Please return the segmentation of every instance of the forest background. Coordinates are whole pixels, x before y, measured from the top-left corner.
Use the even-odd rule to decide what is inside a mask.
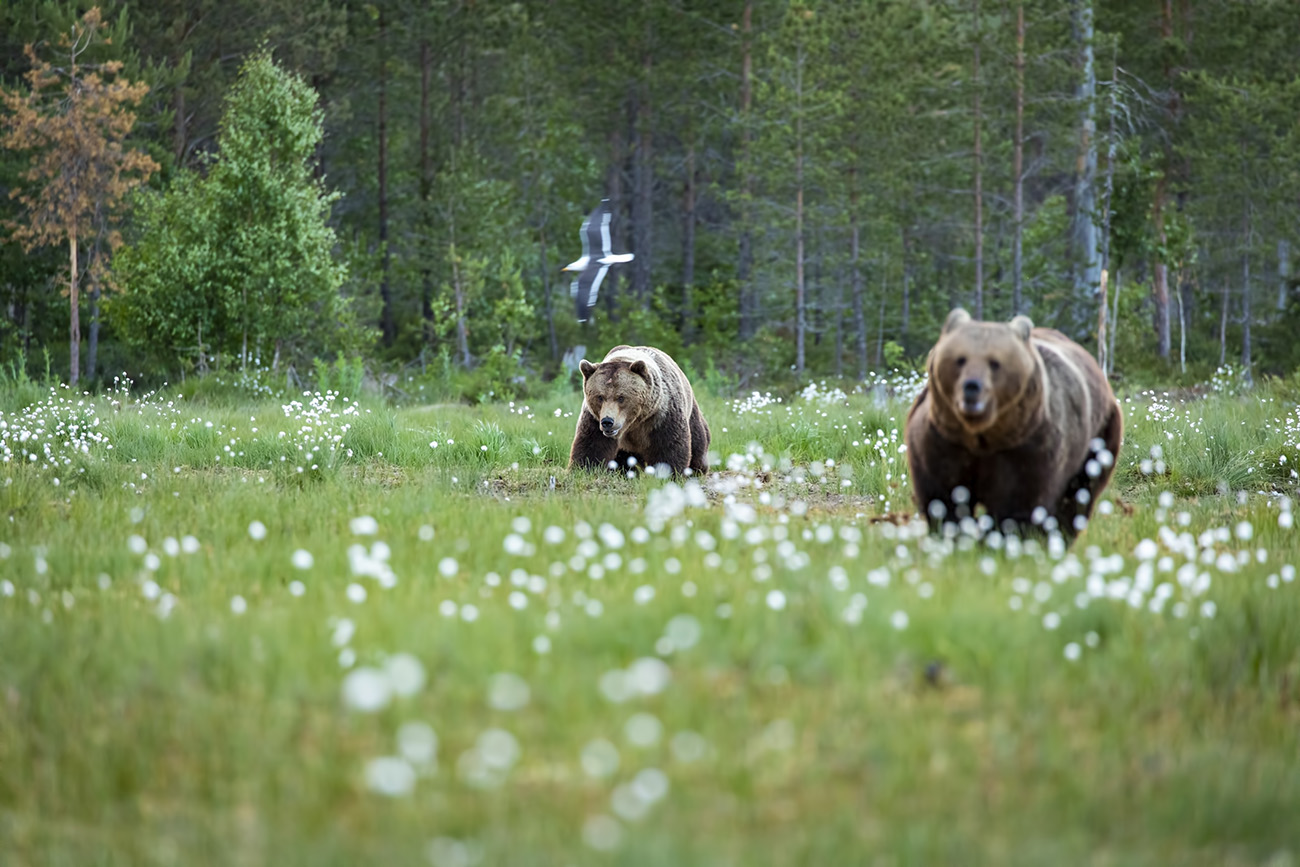
[[[208,0],[80,3],[8,0],[0,6],[0,87],[6,93],[0,166],[0,349],[7,378],[54,375],[98,385],[122,370],[152,382],[242,377],[286,385],[351,378],[447,397],[515,396],[564,374],[574,346],[593,356],[614,343],[658,344],[719,390],[822,376],[867,378],[869,370],[918,362],[953,305],[994,320],[1022,312],[1087,344],[1120,382],[1193,382],[1228,364],[1231,376],[1290,375],[1300,364],[1300,295],[1290,257],[1300,220],[1300,14],[1288,0],[968,0],[540,2]],[[578,255],[578,224],[601,196],[612,200],[616,245],[637,257],[605,282],[594,322],[576,323],[561,265]]]

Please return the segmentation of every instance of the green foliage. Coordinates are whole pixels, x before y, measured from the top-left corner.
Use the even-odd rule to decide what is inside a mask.
[[[358,356],[347,358],[340,350],[332,363],[327,363],[319,358],[313,359],[313,367],[315,378],[316,390],[322,392],[333,392],[341,396],[350,398],[354,400],[360,397],[365,371],[364,360]]]
[[[339,291],[346,271],[333,257],[334,233],[327,223],[330,205],[335,199],[312,174],[322,120],[315,93],[300,79],[281,70],[266,52],[248,61],[229,96],[221,130],[219,155],[205,177],[182,172],[164,194],[150,194],[142,204],[136,240],[120,252],[115,270],[126,291],[114,318],[138,349],[157,358],[186,358],[198,370],[207,366],[201,355],[222,352],[243,357],[246,352],[274,353],[287,361],[307,359],[350,341],[355,327]]]

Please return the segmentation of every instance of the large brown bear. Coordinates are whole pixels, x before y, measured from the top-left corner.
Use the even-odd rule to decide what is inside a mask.
[[[710,431],[700,411],[688,379],[671,357],[654,347],[614,346],[598,366],[584,359],[579,365],[584,378],[584,399],[571,452],[570,467],[614,467],[626,470],[632,457],[643,467],[666,465],[676,474],[706,472]]]
[[[1088,352],[1055,329],[1035,328],[1029,318],[1017,315],[1010,323],[976,322],[960,307],[949,314],[928,362],[929,382],[916,399],[907,418],[905,438],[916,506],[937,526],[971,513],[981,504],[1001,530],[1057,529],[1070,540],[1084,527],[1113,472],[1122,437],[1122,412],[1105,376]]]

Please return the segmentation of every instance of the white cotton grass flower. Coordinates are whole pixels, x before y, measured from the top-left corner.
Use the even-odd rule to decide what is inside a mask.
[[[247,611],[248,605],[246,601],[242,595],[235,595],[230,602],[231,611],[236,615],[242,615]]]
[[[300,548],[292,553],[291,562],[294,567],[300,570],[306,570],[311,568],[314,564],[314,558],[310,551]]]
[[[448,837],[437,837],[429,843],[426,854],[433,867],[473,867],[483,860],[483,852],[481,844],[473,840],[464,841]]]
[[[418,658],[409,653],[400,652],[389,656],[383,662],[383,670],[392,691],[395,695],[406,697],[416,694],[422,689],[426,681],[426,673],[423,665]]]
[[[582,839],[587,846],[598,851],[607,852],[616,850],[621,845],[623,832],[620,823],[612,817],[604,814],[596,814],[587,818],[582,829]]]
[[[618,770],[621,761],[619,751],[614,744],[603,738],[597,738],[587,743],[583,748],[580,754],[580,764],[585,774],[593,779],[603,779],[611,777]]]
[[[529,703],[530,697],[530,689],[527,683],[518,675],[506,672],[493,675],[489,680],[488,693],[488,700],[489,706],[496,710],[505,711],[513,711],[521,709]]]
[[[129,549],[133,554],[142,555],[148,550],[148,545],[144,537],[137,534],[133,534],[128,537],[127,543]]]
[[[200,542],[195,536],[186,534],[180,540],[180,546],[182,551],[187,554],[192,554],[197,552],[200,548]]]
[[[358,583],[349,583],[345,591],[348,599],[354,603],[359,604],[365,601],[367,597],[367,592],[364,586]]]
[[[664,637],[670,642],[672,650],[681,651],[687,650],[697,645],[702,633],[702,628],[698,619],[689,614],[679,614],[670,619],[664,630]]]
[[[398,749],[404,759],[414,766],[426,768],[436,763],[439,740],[431,725],[421,721],[409,721],[400,726],[397,733]]]
[[[451,557],[445,557],[440,560],[438,567],[440,573],[445,577],[450,578],[455,576],[459,570],[459,565],[455,558]]]
[[[289,591],[292,596],[299,597],[303,596],[306,588],[303,582],[299,580],[293,580],[288,586]]]
[[[381,670],[372,667],[364,666],[350,671],[342,682],[342,697],[345,704],[351,709],[363,712],[374,712],[384,709],[391,701],[393,692],[389,680]]]
[[[179,555],[181,549],[179,541],[175,537],[167,536],[163,542],[163,549],[166,554],[171,557],[175,557]]]
[[[694,763],[706,757],[709,748],[707,740],[701,735],[692,731],[680,731],[674,735],[670,741],[670,749],[675,760],[684,764]]]
[[[365,775],[368,788],[376,793],[390,797],[401,797],[409,794],[413,791],[416,781],[416,772],[407,760],[400,757],[386,756],[372,759],[366,764]]]
[[[349,644],[355,634],[356,628],[354,623],[351,619],[345,618],[340,618],[334,624],[331,640],[335,647],[342,647]]]
[[[349,522],[350,531],[355,535],[375,535],[378,531],[378,521],[373,517],[369,515],[363,515],[351,519]]]
[[[662,723],[654,715],[644,712],[638,712],[630,717],[625,724],[624,734],[629,743],[636,747],[647,748],[654,746],[660,741],[663,731]]]
[[[779,611],[784,610],[787,604],[787,598],[785,593],[778,589],[772,589],[766,596],[766,603],[769,608],[775,611]]]
[[[668,665],[658,658],[649,656],[635,660],[625,672],[625,683],[630,691],[644,696],[657,695],[665,689],[671,680],[672,673]]]
[[[902,631],[908,627],[910,621],[907,613],[901,610],[897,610],[891,614],[890,619],[891,626],[896,630]]]
[[[253,520],[248,527],[248,535],[255,541],[261,541],[267,536],[267,529],[264,523],[258,520]]]

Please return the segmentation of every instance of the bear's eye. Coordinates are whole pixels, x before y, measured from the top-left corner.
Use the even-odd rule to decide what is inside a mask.
[[[957,366],[962,367],[966,365],[967,361],[966,357],[962,356],[956,359]]]
[[[991,371],[996,372],[1000,370],[1000,362],[996,360],[990,360],[989,365]]]
[[[617,401],[620,405],[624,404],[625,400],[625,396],[618,396]]]

